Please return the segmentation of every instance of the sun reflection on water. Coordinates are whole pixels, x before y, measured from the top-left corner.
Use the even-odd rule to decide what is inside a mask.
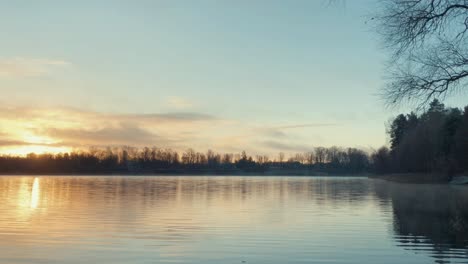
[[[38,207],[40,195],[40,191],[39,178],[35,176],[34,180],[31,193],[31,197],[30,206],[32,209],[36,209]]]

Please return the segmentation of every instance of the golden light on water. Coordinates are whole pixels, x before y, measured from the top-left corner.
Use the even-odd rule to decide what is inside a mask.
[[[31,198],[30,207],[34,209],[36,209],[37,208],[39,204],[40,192],[39,178],[35,177],[34,180],[31,193]]]

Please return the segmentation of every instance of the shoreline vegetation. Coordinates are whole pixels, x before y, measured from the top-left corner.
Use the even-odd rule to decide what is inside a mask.
[[[436,98],[444,100],[448,96],[459,96],[457,103],[465,99],[468,85],[468,6],[466,0],[438,1],[415,1],[385,0],[365,23],[372,26],[382,42],[383,48],[389,52],[385,73],[385,83],[381,92],[382,98],[390,106],[418,104],[417,112],[397,115],[387,126],[389,144],[374,151],[364,151],[356,148],[316,147],[307,152],[286,157],[284,153],[270,157],[262,155],[249,156],[244,152],[237,154],[220,154],[212,151],[200,152],[190,149],[182,152],[160,148],[106,147],[92,148],[88,151],[54,154],[29,154],[24,157],[0,156],[0,175],[14,174],[45,175],[164,175],[307,175],[372,175],[369,177],[400,182],[418,182],[422,183],[449,182],[455,177],[468,179],[468,105],[462,109],[447,107]],[[35,145],[25,140],[7,139],[3,143],[6,147]],[[59,139],[57,143],[37,143],[42,146],[57,146],[61,144]],[[75,130],[73,139],[79,141],[82,131]],[[81,142],[67,142],[71,145],[79,145]],[[358,122],[352,126],[363,128]],[[317,142],[307,142],[308,146]],[[244,146],[235,146],[238,150]]]
[[[442,182],[450,182],[454,176],[468,175],[468,105],[464,109],[454,108],[447,108],[435,98],[429,105],[426,111],[419,114],[412,112],[408,114],[400,114],[390,122],[387,130],[390,140],[390,147],[383,147],[371,154],[373,172],[383,179],[402,182],[419,182],[423,183]]]
[[[364,151],[352,148],[344,149],[336,147],[326,148],[319,147],[310,152],[304,153],[299,153],[287,158],[284,153],[279,153],[277,158],[271,159],[267,156],[250,156],[245,152],[238,154],[219,154],[210,150],[205,153],[197,152],[192,149],[179,153],[170,149],[125,147],[113,148],[108,147],[103,149],[93,148],[86,152],[60,153],[55,155],[49,154],[43,154],[39,155],[32,153],[24,157],[6,156],[0,156],[0,174],[33,174],[76,175],[80,174],[99,175],[230,175],[294,175],[298,176],[339,175],[362,175],[367,173],[370,169],[369,155]]]
[[[135,148],[126,146],[120,147],[91,148],[87,151],[53,154],[37,154],[31,153],[23,157],[15,156],[0,156],[0,175],[176,175],[241,175],[290,176],[364,176],[398,182],[415,183],[448,183],[456,176],[468,175],[468,106],[463,110],[456,108],[447,108],[437,100],[433,100],[427,110],[419,115],[415,113],[398,115],[389,125],[388,130],[390,141],[390,147],[383,147],[371,153],[356,148],[324,147],[317,147],[308,152],[295,154],[287,157],[282,151],[274,158],[264,155],[249,156],[245,151],[238,154],[226,153],[222,154],[209,150],[205,152],[198,152],[192,149],[182,152],[154,147]]]

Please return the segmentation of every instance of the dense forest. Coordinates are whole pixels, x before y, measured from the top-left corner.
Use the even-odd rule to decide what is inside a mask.
[[[390,148],[384,147],[381,148],[371,155],[371,162],[376,173],[420,173],[437,175],[449,178],[456,174],[463,173],[468,171],[468,106],[463,110],[456,108],[447,108],[435,98],[430,104],[427,110],[419,115],[412,112],[406,115],[400,114],[392,121],[388,128],[388,132],[390,139]]]
[[[205,153],[197,152],[192,149],[179,153],[170,149],[150,148],[138,148],[128,147],[110,148],[103,149],[93,148],[88,151],[59,154],[30,154],[25,157],[0,156],[0,173],[7,174],[13,173],[68,174],[220,174],[224,175],[229,174],[236,175],[247,174],[286,175],[342,175],[346,174],[350,175],[363,173],[369,170],[369,161],[368,154],[361,150],[353,148],[344,149],[336,147],[324,148],[319,146],[310,152],[297,154],[287,158],[285,154],[280,152],[276,158],[271,159],[267,156],[250,156],[243,152],[239,154],[220,154],[209,150]]]

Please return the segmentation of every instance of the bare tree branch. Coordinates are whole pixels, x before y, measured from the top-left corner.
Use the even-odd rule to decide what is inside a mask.
[[[374,18],[378,21],[377,28],[378,32],[383,38],[384,44],[392,53],[392,58],[389,64],[389,81],[385,88],[383,94],[387,102],[391,105],[403,102],[417,102],[420,106],[435,98],[442,98],[468,86],[468,41],[466,35],[468,28],[468,0],[382,0],[382,12]]]

